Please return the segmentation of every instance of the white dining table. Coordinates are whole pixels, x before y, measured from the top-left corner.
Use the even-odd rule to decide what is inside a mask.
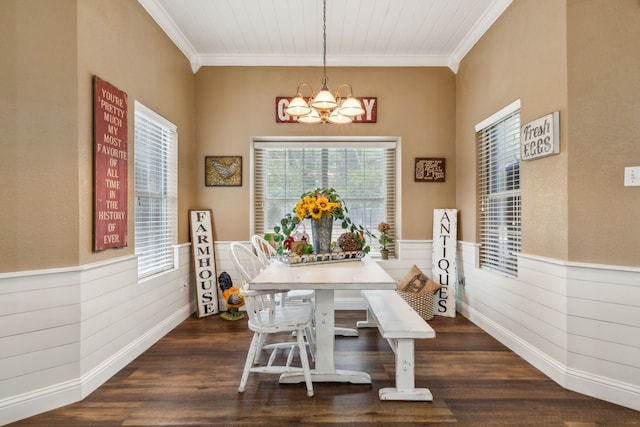
[[[334,294],[335,290],[355,290],[396,289],[396,281],[372,259],[366,256],[360,260],[321,264],[310,264],[290,266],[276,261],[270,264],[249,283],[249,288],[256,290],[276,290],[315,289],[315,341],[316,345],[315,366],[311,373],[313,382],[347,382],[357,384],[371,384],[371,376],[365,372],[335,369],[335,315]],[[301,372],[282,373],[280,383],[293,383],[305,381]]]

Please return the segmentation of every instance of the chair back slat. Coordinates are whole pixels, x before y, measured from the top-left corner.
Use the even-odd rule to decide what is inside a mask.
[[[251,239],[252,244],[260,260],[267,266],[275,257],[277,253],[276,249],[266,240],[262,236],[258,235],[253,235]]]
[[[243,282],[248,283],[259,273],[265,268],[265,264],[247,247],[243,244],[239,242],[232,242],[230,245],[230,251],[232,260],[235,268],[243,281]]]

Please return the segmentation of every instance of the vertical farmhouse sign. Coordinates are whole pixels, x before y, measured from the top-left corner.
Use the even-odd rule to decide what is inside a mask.
[[[559,112],[554,112],[530,122],[522,126],[521,131],[521,160],[531,160],[559,153]]]
[[[127,94],[94,75],[94,231],[94,251],[127,246],[128,196],[128,137],[127,114]]]
[[[211,210],[190,210],[190,228],[192,247],[192,254],[196,292],[197,317],[199,318],[218,313],[219,309],[218,304],[218,298],[217,277],[216,273],[212,229],[212,215]]]
[[[432,265],[432,272],[433,280],[441,284],[442,288],[435,293],[435,301],[434,314],[449,317],[455,317],[456,313],[457,255],[457,209],[434,209],[433,236]]]

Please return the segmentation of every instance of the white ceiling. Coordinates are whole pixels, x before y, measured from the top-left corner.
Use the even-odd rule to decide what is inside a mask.
[[[456,73],[459,64],[466,54],[509,5],[512,0],[327,0],[327,66],[448,66]],[[193,72],[203,66],[322,66],[322,0],[138,0],[192,64]]]

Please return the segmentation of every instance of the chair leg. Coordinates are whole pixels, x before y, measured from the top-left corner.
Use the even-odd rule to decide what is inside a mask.
[[[259,343],[263,341],[262,334],[256,332],[253,336],[248,352],[240,384],[238,390],[239,394],[240,393],[244,392],[245,388],[252,365],[255,358],[260,348]]]
[[[305,335],[309,349],[309,352],[311,356],[311,360],[315,362],[315,343],[314,328],[310,327],[305,329]]]
[[[258,344],[258,350],[255,354],[254,361],[253,360],[254,365],[258,365],[259,363],[259,359],[260,359],[263,347],[266,340],[267,334],[260,334],[260,340]]]
[[[309,362],[306,350],[306,346],[303,338],[304,332],[303,330],[298,330],[297,337],[298,344],[301,362],[303,370],[306,385],[307,389],[307,395],[311,398],[314,394],[311,376]]]

